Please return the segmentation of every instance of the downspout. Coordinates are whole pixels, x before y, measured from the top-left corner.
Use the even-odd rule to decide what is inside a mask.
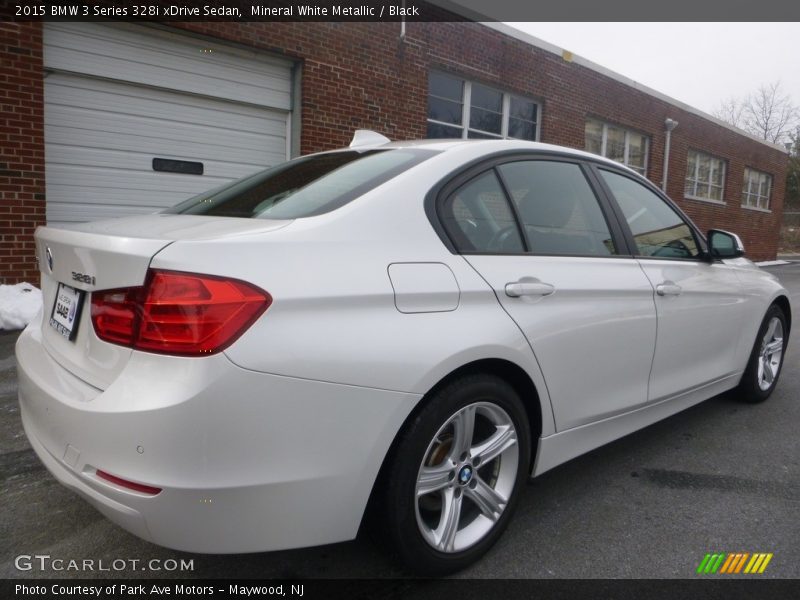
[[[678,126],[678,122],[668,117],[665,121],[666,136],[665,143],[664,159],[663,168],[662,191],[666,192],[668,177],[669,159],[671,140],[671,132]]]
[[[402,11],[401,19],[400,40],[405,42],[406,31],[405,12],[406,2],[407,1],[403,0],[402,5],[403,10]]]

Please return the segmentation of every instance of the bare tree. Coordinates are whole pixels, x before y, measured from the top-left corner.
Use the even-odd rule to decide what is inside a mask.
[[[743,128],[743,119],[745,104],[742,100],[735,97],[731,97],[722,101],[712,113],[712,115],[736,127]]]
[[[761,85],[756,92],[749,97],[745,112],[745,127],[753,133],[773,143],[777,143],[787,138],[790,132],[792,132],[800,115],[797,107],[792,102],[790,97],[782,91],[780,81],[765,85]]]
[[[769,84],[763,84],[753,93],[741,99],[733,97],[720,103],[719,107],[713,112],[714,116],[743,129],[770,142],[777,143],[788,141],[792,133],[800,122],[800,110],[792,101],[789,95],[783,91],[780,80]]]

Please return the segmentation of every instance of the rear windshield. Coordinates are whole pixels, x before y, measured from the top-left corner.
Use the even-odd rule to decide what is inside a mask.
[[[395,150],[342,151],[302,157],[230,183],[193,197],[163,212],[173,214],[184,214],[231,217],[277,219],[291,219],[314,216],[334,210],[436,154],[434,151],[418,149],[399,149]]]

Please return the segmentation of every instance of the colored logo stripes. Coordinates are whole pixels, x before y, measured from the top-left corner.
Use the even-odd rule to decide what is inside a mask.
[[[753,553],[742,552],[738,553],[707,553],[699,565],[696,572],[698,574],[759,574],[764,572],[773,556],[773,553]]]

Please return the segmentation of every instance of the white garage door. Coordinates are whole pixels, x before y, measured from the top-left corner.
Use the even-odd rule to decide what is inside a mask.
[[[190,196],[287,159],[291,100],[291,64],[267,56],[142,27],[88,23],[46,23],[45,28],[45,138],[47,217],[49,223],[82,221],[153,212]]]

